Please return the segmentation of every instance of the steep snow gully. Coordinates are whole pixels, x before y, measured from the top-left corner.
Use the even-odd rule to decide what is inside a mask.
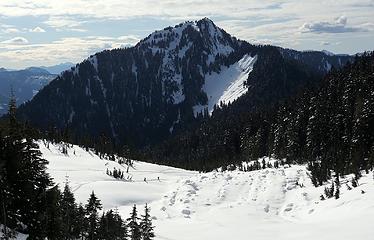
[[[193,110],[195,115],[201,112],[206,108],[208,108],[209,113],[212,113],[214,105],[219,105],[221,102],[225,104],[231,103],[233,102],[248,91],[248,88],[243,84],[247,81],[249,73],[253,70],[253,66],[257,59],[257,56],[252,57],[250,54],[246,54],[237,62],[233,64],[228,67],[223,67],[219,73],[213,72],[205,75],[205,83],[202,89],[206,92],[208,99],[208,105],[198,105],[194,106]]]
[[[78,201],[85,202],[91,191],[95,192],[101,200],[105,209],[116,208],[126,217],[134,203],[141,207],[147,202],[151,207],[151,213],[154,219],[156,239],[168,240],[201,239],[254,239],[258,240],[277,239],[283,240],[316,239],[361,239],[372,240],[374,235],[373,221],[374,213],[374,185],[373,172],[366,174],[360,179],[358,187],[348,191],[350,176],[343,177],[340,198],[321,201],[320,196],[323,192],[324,186],[317,188],[313,187],[305,165],[284,166],[277,169],[271,168],[250,172],[232,171],[201,173],[135,161],[133,166],[125,175],[124,180],[116,180],[106,174],[106,169],[120,169],[126,172],[128,166],[101,159],[91,151],[88,152],[77,146],[70,147],[66,155],[61,153],[59,145],[49,144],[49,148],[42,142],[38,142],[43,155],[49,162],[48,171],[60,187],[68,180]],[[265,161],[274,161],[272,158]]]

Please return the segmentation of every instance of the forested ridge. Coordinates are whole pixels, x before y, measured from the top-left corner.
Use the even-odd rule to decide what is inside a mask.
[[[235,164],[240,165],[242,161],[256,160],[260,157],[271,156],[281,159],[285,158],[288,163],[308,163],[312,173],[314,185],[320,185],[331,177],[331,169],[337,174],[355,173],[358,178],[361,170],[372,169],[374,164],[374,150],[373,143],[374,133],[374,53],[366,53],[356,57],[353,63],[349,63],[341,70],[332,69],[318,88],[309,88],[299,93],[293,99],[289,99],[278,105],[264,107],[254,112],[237,111],[238,108],[245,108],[245,101],[241,102],[241,98],[233,104],[217,108],[210,117],[203,118],[200,125],[174,137],[155,147],[149,149],[143,154],[143,158],[149,161],[205,171],[211,170],[224,165]]]

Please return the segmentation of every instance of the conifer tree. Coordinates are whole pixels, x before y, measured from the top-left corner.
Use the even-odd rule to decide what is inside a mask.
[[[77,214],[77,207],[76,205],[74,196],[70,189],[69,184],[68,186],[68,181],[66,181],[63,193],[62,192],[61,207],[63,223],[63,235],[64,239],[73,239],[77,237],[78,236],[74,236],[74,228],[77,227],[73,224],[77,221],[75,221],[75,218]]]
[[[86,208],[86,217],[88,226],[87,233],[87,239],[92,240],[96,240],[98,235],[98,226],[99,228],[98,222],[99,218],[98,213],[98,211],[102,209],[102,206],[100,201],[96,196],[93,190],[88,201],[85,208]]]
[[[155,235],[154,234],[154,227],[152,226],[152,222],[151,217],[149,213],[150,212],[150,208],[149,208],[146,203],[144,211],[145,209],[144,215],[142,215],[142,220],[141,218],[140,226],[142,238],[142,240],[150,240],[154,239]]]
[[[45,225],[47,238],[53,240],[64,239],[63,234],[63,222],[61,204],[61,193],[57,185],[47,190],[46,195],[46,216],[45,220],[46,224]]]
[[[130,218],[127,219],[129,231],[129,234],[130,240],[141,240],[141,231],[138,221],[139,223],[139,217],[138,219],[136,205],[134,205],[133,208]]]
[[[114,210],[109,210],[108,212],[104,213],[100,219],[99,224],[98,238],[100,239],[107,240],[123,240],[127,239],[127,231],[126,226],[124,222],[117,212],[112,211]]]
[[[117,238],[114,238],[118,240],[127,239],[128,235],[128,231],[126,223],[121,217],[118,212],[118,211],[117,207],[113,212],[113,216],[114,220],[113,226],[116,237]]]
[[[86,232],[88,228],[88,222],[85,216],[86,216],[86,211],[83,206],[82,204],[79,204],[76,210],[76,215],[73,219],[73,226],[74,226],[72,235],[77,239],[82,239],[87,235]]]
[[[5,164],[5,159],[3,159],[2,153],[3,153],[5,149],[4,142],[0,131],[0,223],[4,224],[1,230],[4,239],[10,239],[12,236],[11,231],[8,230],[7,226],[11,226],[10,220],[15,217],[10,213],[9,208],[12,198],[12,192],[9,185],[8,186],[8,182],[5,169],[3,168]]]
[[[6,137],[3,137],[3,141],[5,141],[4,148],[1,154],[4,160],[2,164],[5,172],[7,185],[10,191],[6,199],[11,200],[7,206],[7,223],[11,228],[20,227],[19,231],[29,234],[30,239],[44,238],[46,235],[45,221],[46,215],[46,200],[47,188],[51,183],[50,176],[45,172],[47,161],[41,157],[41,153],[31,137],[27,135],[22,125],[17,122],[16,115],[16,103],[14,95],[10,99],[8,114],[8,121]]]

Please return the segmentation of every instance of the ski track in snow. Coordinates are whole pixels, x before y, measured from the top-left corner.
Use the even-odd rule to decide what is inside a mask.
[[[88,152],[76,146],[68,150],[68,156],[59,152],[59,146],[50,144],[49,149],[40,141],[39,144],[43,155],[49,162],[48,171],[61,188],[67,177],[78,201],[85,203],[93,189],[101,200],[105,209],[118,207],[120,213],[127,219],[133,204],[138,204],[140,214],[145,203],[149,203],[156,228],[156,239],[166,240],[203,239],[254,239],[258,240],[277,239],[283,240],[316,239],[350,239],[371,240],[374,233],[372,222],[374,215],[374,187],[373,172],[360,178],[360,186],[349,191],[342,183],[340,199],[329,199],[322,202],[319,197],[323,192],[324,186],[316,188],[312,185],[305,166],[282,167],[278,169],[272,168],[249,172],[232,171],[201,173],[135,161],[134,166],[124,178],[131,177],[133,181],[118,180],[106,175],[106,169],[116,168],[126,172],[127,166],[122,166],[115,162],[102,160],[92,152]],[[351,180],[346,177],[342,182]],[[361,194],[361,190],[365,190],[365,194]]]

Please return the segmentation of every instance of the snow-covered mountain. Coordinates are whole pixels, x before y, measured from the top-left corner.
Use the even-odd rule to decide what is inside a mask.
[[[151,208],[151,214],[154,219],[156,238],[161,240],[208,239],[242,239],[271,240],[275,237],[280,240],[317,239],[325,240],[336,239],[352,239],[369,240],[373,237],[372,218],[374,214],[374,185],[373,172],[363,175],[357,188],[353,188],[350,182],[351,176],[341,177],[340,199],[321,200],[320,195],[324,193],[324,188],[332,183],[316,188],[312,184],[305,165],[294,165],[247,172],[237,171],[217,171],[202,173],[135,161],[133,165],[125,175],[123,180],[118,180],[106,174],[106,170],[120,169],[126,173],[127,166],[111,161],[101,159],[91,151],[87,151],[77,146],[69,147],[66,155],[61,152],[61,145],[47,144],[40,141],[39,145],[43,155],[49,162],[48,171],[60,187],[68,180],[77,200],[85,203],[93,190],[101,200],[105,209],[117,208],[124,217],[128,216],[132,206],[136,204],[140,207],[147,203]],[[276,160],[265,158],[266,162],[273,162]]]
[[[23,70],[7,70],[3,69],[0,73],[0,116],[7,112],[7,107],[12,87],[17,100],[17,104],[21,104],[31,99],[41,89],[56,77],[57,75],[51,74],[47,71],[40,68],[31,67]]]
[[[88,58],[68,71],[64,72],[45,88],[30,102],[19,109],[19,116],[42,128],[52,124],[59,128],[70,127],[79,135],[90,135],[97,136],[103,132],[121,142],[136,146],[141,146],[157,143],[193,122],[196,117],[203,113],[211,112],[215,105],[231,103],[241,97],[247,97],[246,111],[256,108],[259,103],[258,99],[263,99],[265,105],[276,102],[295,93],[298,89],[315,80],[329,70],[328,66],[339,67],[349,60],[351,56],[331,56],[321,52],[315,54],[312,63],[303,52],[295,52],[296,57],[291,58],[289,52],[276,47],[252,45],[244,41],[238,40],[214,24],[210,19],[205,18],[194,22],[187,22],[152,33],[133,47],[100,52]]]

